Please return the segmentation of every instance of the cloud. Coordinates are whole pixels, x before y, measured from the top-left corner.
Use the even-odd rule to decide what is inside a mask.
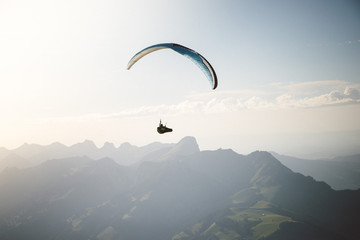
[[[349,87],[345,89],[344,94],[354,100],[359,100],[360,98],[360,93],[359,89],[355,88],[351,88]]]
[[[342,91],[335,90],[327,93],[310,97],[298,98],[288,93],[282,94],[273,99],[266,99],[259,96],[253,96],[246,99],[245,100],[240,97],[213,98],[213,99],[206,101],[195,101],[187,100],[177,104],[171,105],[145,106],[135,110],[125,111],[118,113],[117,116],[135,116],[154,114],[178,115],[191,114],[196,114],[200,113],[204,114],[223,113],[227,113],[236,112],[248,109],[267,109],[271,110],[289,108],[311,108],[344,104],[360,104],[360,89],[347,87]]]
[[[83,121],[91,119],[128,118],[135,118],[149,116],[178,116],[202,114],[235,113],[248,110],[270,110],[315,108],[348,104],[360,104],[360,86],[341,81],[321,81],[317,82],[308,82],[291,84],[279,83],[272,84],[267,88],[257,90],[221,91],[216,92],[195,94],[188,96],[186,100],[176,104],[148,105],[123,110],[115,113],[101,114],[94,114],[83,116],[64,118],[63,121]]]
[[[325,81],[314,81],[310,82],[290,83],[274,83],[270,85],[272,86],[279,89],[280,91],[285,92],[292,95],[300,97],[320,95],[323,94],[328,93],[331,91],[341,91],[348,87],[349,87],[353,86],[348,82],[337,80],[329,80]]]
[[[318,96],[302,98],[295,98],[288,94],[280,96],[276,99],[277,103],[275,106],[286,108],[310,108],[326,106],[332,105],[360,103],[359,93],[359,89],[353,89],[349,90],[347,88],[344,92],[336,91],[332,91],[326,94],[323,94]],[[350,93],[346,91],[351,91]]]
[[[259,90],[249,90],[231,91],[212,93],[205,93],[188,96],[189,99],[177,104],[170,105],[144,106],[134,109],[126,110],[112,115],[112,117],[125,117],[151,115],[155,114],[166,115],[206,114],[227,113],[237,112],[252,109],[267,109],[269,110],[291,108],[311,108],[347,104],[360,104],[360,87],[343,81],[320,81],[316,82],[309,82],[290,84],[281,83],[271,84],[271,88]]]
[[[307,82],[292,84],[278,83],[272,84],[268,91],[257,91],[258,95],[248,96],[245,100],[242,95],[238,97],[235,95],[229,96],[226,98],[220,98],[212,101],[210,105],[212,110],[220,110],[224,112],[237,111],[244,109],[273,109],[296,108],[310,108],[344,104],[360,104],[360,86],[342,81],[319,81],[315,82]]]
[[[360,43],[360,40],[349,40],[342,42],[338,43],[338,45],[342,46],[343,45],[351,45],[355,44]]]

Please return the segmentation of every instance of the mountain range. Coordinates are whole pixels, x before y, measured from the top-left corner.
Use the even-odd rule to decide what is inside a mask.
[[[36,166],[48,160],[65,158],[86,156],[94,160],[105,158],[110,158],[120,165],[129,166],[135,164],[139,164],[144,161],[161,161],[164,156],[172,154],[180,144],[167,144],[156,142],[140,147],[132,145],[126,142],[117,147],[112,143],[106,142],[103,146],[99,148],[91,140],[85,140],[84,142],[75,144],[71,146],[66,146],[57,142],[49,145],[29,144],[26,143],[17,148],[10,150],[4,148],[0,148],[0,172],[6,168],[13,167],[20,169]],[[270,153],[284,165],[294,171],[302,174],[306,176],[310,176],[319,181],[323,181],[330,185],[334,190],[341,190],[350,189],[355,190],[360,188],[360,154],[347,156],[340,156],[330,159],[308,160],[279,154],[275,152]],[[199,151],[195,138],[184,138],[190,140],[185,142],[192,142],[187,151],[194,152]]]
[[[138,147],[126,142],[117,147],[115,147],[113,143],[106,142],[100,149],[91,140],[85,140],[84,142],[73,145],[69,147],[57,142],[49,145],[28,144],[26,143],[15,149],[11,150],[0,148],[0,171],[8,167],[25,168],[38,165],[48,160],[53,159],[65,158],[82,156],[86,156],[92,159],[96,160],[107,157],[112,159],[121,165],[128,165],[135,164],[150,153],[166,148],[170,148],[176,144],[166,144],[155,142],[142,147]]]
[[[347,156],[341,156],[330,159],[313,160],[303,159],[298,158],[279,154],[272,152],[272,155],[276,158],[283,164],[295,172],[298,172],[306,176],[310,176],[319,181],[323,181],[330,185],[334,190],[354,189],[352,190],[360,189],[360,154]]]
[[[126,143],[117,148],[107,143],[108,154],[113,153],[116,159],[102,155],[105,151],[100,151],[87,141],[74,147],[65,147],[54,143],[54,151],[45,151],[48,157],[46,161],[44,151],[32,152],[27,144],[10,152],[20,159],[27,160],[32,167],[22,168],[5,168],[0,175],[0,239],[124,239],[170,239],[174,240],[209,239],[360,239],[360,222],[358,218],[360,211],[360,190],[346,190],[336,191],[324,182],[320,182],[311,177],[296,173],[286,167],[269,152],[256,151],[248,155],[241,155],[231,150],[200,151],[195,138],[186,137],[176,144],[167,144],[155,143],[139,148]],[[87,153],[69,157],[70,149],[83,149]],[[7,151],[2,149],[0,155]],[[57,151],[61,148],[66,152]]]

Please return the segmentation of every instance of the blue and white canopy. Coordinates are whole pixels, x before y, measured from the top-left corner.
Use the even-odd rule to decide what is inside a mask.
[[[214,90],[217,86],[217,78],[216,74],[214,70],[208,61],[201,55],[195,51],[184,46],[174,43],[161,43],[163,44],[159,44],[153,45],[142,50],[133,56],[129,62],[127,68],[128,70],[139,60],[144,56],[152,52],[163,49],[167,49],[168,48],[173,50],[187,57],[191,60],[203,71],[210,83]]]

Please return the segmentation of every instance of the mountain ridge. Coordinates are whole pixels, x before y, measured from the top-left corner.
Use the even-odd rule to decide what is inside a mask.
[[[347,156],[338,157],[331,159],[312,160],[299,158],[278,154],[274,152],[271,152],[272,155],[279,160],[293,171],[298,172],[306,176],[310,176],[314,177],[317,181],[323,181],[329,184],[333,189],[337,190],[350,189],[355,190],[360,189],[360,154]]]
[[[121,166],[109,157],[96,160],[83,156],[63,159],[53,159],[31,168],[16,170],[8,170],[0,173],[0,200],[0,239],[23,239],[32,236],[37,239],[47,239],[56,237],[62,239],[180,239],[184,240],[197,239],[288,239],[296,236],[300,239],[345,239],[354,240],[360,237],[356,231],[360,226],[356,220],[359,212],[360,191],[335,191],[326,184],[293,172],[282,164],[268,152],[257,151],[247,155],[241,155],[229,149],[224,151],[220,149],[212,151],[186,151],[186,156],[175,151],[162,161],[141,161],[135,166]],[[170,149],[166,147],[162,154],[168,154]]]
[[[7,167],[14,167],[23,168],[32,167],[41,164],[41,163],[51,159],[65,158],[86,156],[95,160],[107,157],[111,158],[120,164],[125,165],[137,164],[144,157],[150,153],[161,149],[175,146],[175,144],[162,143],[156,142],[140,147],[135,146],[128,143],[123,143],[117,148],[113,143],[105,142],[102,147],[97,147],[93,141],[89,140],[83,140],[85,141],[68,146],[58,142],[55,142],[48,145],[30,144],[26,143],[12,150],[9,150],[5,148],[0,148],[0,172]],[[23,164],[19,159],[23,159],[26,164]]]
[[[50,159],[67,158],[80,156],[86,156],[92,159],[96,160],[107,157],[112,159],[121,165],[137,165],[144,161],[165,161],[169,158],[179,155],[189,155],[200,151],[199,147],[195,138],[190,136],[182,138],[178,143],[165,143],[155,142],[139,147],[125,142],[117,147],[112,143],[106,141],[103,146],[97,147],[92,141],[88,140],[69,146],[56,142],[48,145],[30,144],[26,143],[15,149],[11,150],[4,148],[0,148],[0,172],[9,167],[26,168],[36,166]],[[302,173],[306,176],[311,176],[317,180],[327,182],[334,190],[350,189],[355,190],[360,188],[360,154],[355,155],[338,157],[332,159],[312,160],[302,159],[278,154],[274,152],[270,153],[282,162],[285,166],[296,172]]]

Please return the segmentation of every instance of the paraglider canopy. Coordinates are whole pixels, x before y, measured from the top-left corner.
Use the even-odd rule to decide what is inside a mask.
[[[163,49],[171,49],[185,56],[191,60],[203,71],[210,83],[212,87],[212,89],[216,89],[217,85],[218,85],[216,73],[210,63],[201,55],[197,52],[191,49],[176,43],[161,43],[163,44],[158,44],[150,46],[142,50],[133,56],[129,62],[127,68],[128,70],[139,60],[144,56],[152,52]]]

